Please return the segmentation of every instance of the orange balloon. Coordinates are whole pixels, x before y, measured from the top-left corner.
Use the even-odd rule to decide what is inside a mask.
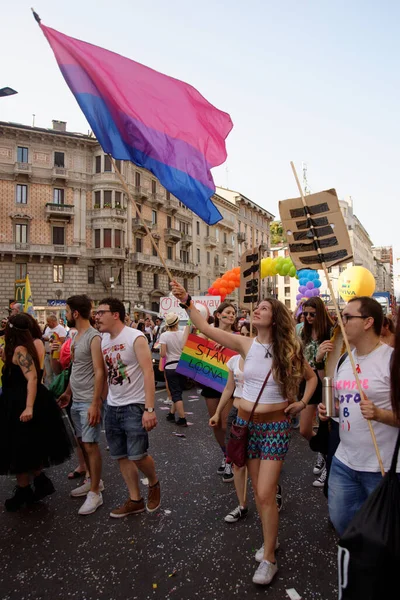
[[[219,292],[221,296],[226,296],[226,295],[228,292],[226,287],[222,286],[219,288]]]

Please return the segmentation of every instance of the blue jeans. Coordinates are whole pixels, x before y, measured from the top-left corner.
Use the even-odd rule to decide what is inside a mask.
[[[111,406],[107,404],[105,415],[105,430],[111,458],[116,459],[127,458],[133,461],[138,461],[146,457],[149,444],[148,435],[142,424],[142,420],[144,411],[144,404],[130,404],[122,406]]]
[[[332,462],[329,476],[328,489],[328,503],[330,519],[338,534],[342,535],[355,515],[360,509],[368,497],[379,484],[382,480],[382,476],[380,472],[368,472],[356,471],[348,467],[334,456]]]
[[[88,410],[91,405],[91,402],[77,402],[73,401],[71,409],[71,417],[74,426],[76,437],[81,439],[85,443],[99,443],[101,431],[101,423],[97,425],[93,426],[90,425],[88,419]]]

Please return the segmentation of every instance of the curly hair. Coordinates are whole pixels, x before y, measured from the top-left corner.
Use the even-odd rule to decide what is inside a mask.
[[[10,369],[13,363],[12,361],[15,350],[18,346],[24,346],[32,358],[35,366],[38,378],[39,378],[40,368],[40,362],[31,331],[32,324],[29,315],[21,313],[10,317],[5,330],[5,368]]]
[[[310,324],[306,318],[304,318],[304,326],[301,335],[304,344],[307,344],[311,341],[313,329],[315,333],[318,343],[322,343],[322,342],[330,339],[331,335],[331,331],[334,324],[326,309],[324,302],[318,296],[307,300],[303,305],[303,313],[307,307],[314,308],[316,312],[316,315],[313,324]]]
[[[286,306],[278,300],[271,298],[264,300],[271,305],[273,317],[272,321],[273,343],[273,347],[272,373],[275,381],[279,387],[282,396],[293,403],[297,398],[300,384],[304,377],[305,363],[301,343],[296,335],[295,328],[292,316]]]

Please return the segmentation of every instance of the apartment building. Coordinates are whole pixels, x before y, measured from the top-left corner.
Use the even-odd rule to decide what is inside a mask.
[[[393,247],[390,246],[373,247],[373,255],[375,259],[377,268],[376,274],[377,284],[376,291],[387,291],[394,295],[393,259]]]
[[[0,310],[4,313],[15,296],[16,281],[23,279],[29,273],[35,306],[42,320],[46,313],[63,308],[68,295],[85,292],[97,301],[106,295],[113,294],[125,302],[128,309],[137,306],[158,311],[158,297],[169,293],[168,277],[143,225],[143,221],[147,224],[174,277],[194,293],[193,282],[199,271],[193,259],[193,214],[162,187],[152,174],[127,162],[116,161],[135,203],[130,201],[110,160],[93,136],[67,132],[65,122],[53,121],[53,129],[24,126],[19,124],[0,122],[0,213],[2,225],[0,232]]]

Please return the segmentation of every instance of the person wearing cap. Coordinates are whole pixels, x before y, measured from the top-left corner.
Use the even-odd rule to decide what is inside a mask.
[[[165,318],[167,329],[160,337],[160,357],[165,359],[164,370],[171,396],[172,401],[174,404],[174,412],[169,412],[166,418],[168,421],[175,422],[175,412],[179,416],[176,421],[176,425],[183,426],[187,426],[183,402],[183,392],[185,388],[185,377],[175,371],[188,336],[189,330],[187,325],[183,331],[179,331],[179,316],[174,313],[168,313]]]

